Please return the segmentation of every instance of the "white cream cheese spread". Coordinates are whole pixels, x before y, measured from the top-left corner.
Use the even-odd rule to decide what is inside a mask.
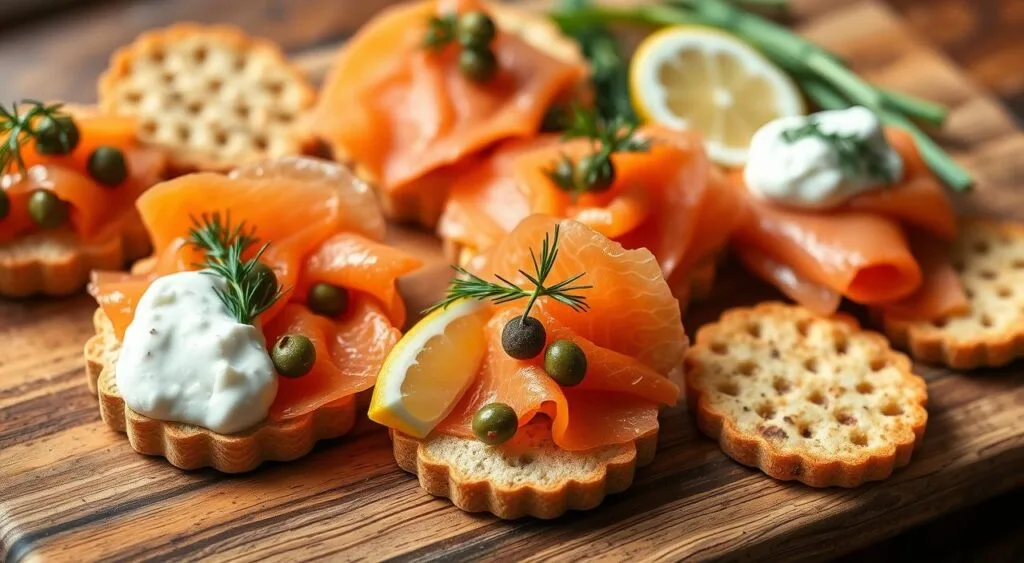
[[[784,117],[770,122],[759,129],[752,138],[743,180],[753,194],[782,205],[818,209],[834,207],[862,192],[883,187],[900,179],[903,171],[902,158],[888,145],[881,122],[873,112],[863,107],[858,106],[843,110],[824,111],[807,116]]]
[[[198,425],[222,434],[231,434],[247,429],[264,420],[277,392],[277,377],[262,334],[256,327],[238,323],[218,297],[216,290],[226,288],[223,280],[217,276],[199,272],[181,272],[156,279],[137,303],[134,318],[125,333],[115,374],[118,388],[126,403],[132,410],[154,419]]]

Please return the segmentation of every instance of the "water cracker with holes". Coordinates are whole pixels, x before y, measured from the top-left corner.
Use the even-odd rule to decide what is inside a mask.
[[[900,318],[890,313],[879,315],[884,331],[896,346],[907,349],[913,357],[923,361],[943,364],[956,369],[1002,366],[1024,355],[1024,224],[978,219],[972,219],[961,223],[959,236],[950,249],[951,260],[969,301],[969,311],[965,315],[929,321],[913,321]]]
[[[142,141],[168,149],[172,171],[181,173],[199,170],[223,171],[262,158],[308,153],[315,148],[315,140],[298,125],[300,118],[315,100],[316,93],[301,71],[287,61],[279,46],[269,41],[250,37],[234,27],[183,23],[141,34],[133,43],[115,52],[99,83],[99,104],[104,111],[137,117],[139,124],[139,136]]]
[[[686,357],[686,389],[689,405],[702,432],[718,440],[723,452],[743,464],[757,467],[775,479],[799,481],[814,487],[851,487],[888,477],[895,468],[907,464],[925,431],[927,394],[924,380],[911,372],[910,359],[892,349],[880,334],[862,330],[855,320],[844,315],[822,318],[801,307],[767,302],[755,307],[728,310],[718,322],[702,327]]]

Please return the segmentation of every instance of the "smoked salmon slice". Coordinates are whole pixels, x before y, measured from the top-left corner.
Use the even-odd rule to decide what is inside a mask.
[[[497,36],[490,45],[498,61],[498,75],[482,85],[468,80],[457,67],[458,48],[454,45],[436,52],[423,47],[430,18],[471,10],[487,10],[487,4],[474,1],[438,1],[410,3],[388,8],[366,26],[342,49],[326,78],[311,126],[334,150],[336,157],[354,159],[387,192],[419,189],[430,172],[454,164],[502,139],[533,136],[539,130],[545,111],[560,94],[573,88],[587,72],[585,65],[553,57],[513,33],[502,31],[499,20]],[[439,190],[442,182],[427,182]]]
[[[73,118],[80,134],[80,141],[69,155],[44,155],[37,153],[34,144],[22,151],[26,171],[24,175],[15,172],[4,175],[0,181],[0,189],[5,190],[9,199],[10,209],[9,215],[0,221],[0,244],[38,229],[28,213],[28,200],[33,192],[40,189],[51,191],[70,206],[69,221],[72,228],[85,242],[121,233],[123,229],[123,222],[135,216],[134,202],[145,190],[160,180],[165,166],[165,157],[160,151],[138,146],[134,133],[134,122],[129,118],[87,114],[83,116],[74,114]],[[120,185],[111,187],[101,185],[87,174],[87,161],[92,152],[100,146],[116,147],[124,152],[129,177]]]
[[[779,206],[759,198],[743,187],[741,174],[734,175],[738,197],[747,211],[732,240],[738,256],[751,271],[775,285],[797,302],[820,314],[833,314],[843,297],[862,304],[898,310],[903,314],[918,318],[931,318],[960,311],[967,305],[965,295],[944,255],[944,246],[956,236],[956,218],[952,206],[941,185],[927,170],[907,133],[890,128],[886,135],[904,160],[904,178],[896,185],[857,195],[838,208],[825,211],[810,211]]]
[[[549,135],[530,142],[507,143],[498,147],[490,158],[456,178],[450,198],[439,225],[439,236],[477,251],[489,250],[496,239],[530,214],[538,213],[577,220],[628,248],[648,248],[657,258],[664,276],[672,281],[687,278],[696,265],[712,257],[723,248],[740,219],[743,208],[735,191],[729,187],[729,180],[710,165],[699,137],[691,133],[678,132],[655,126],[645,126],[637,132],[638,138],[650,140],[649,151],[616,153],[611,157],[616,171],[616,182],[604,193],[573,196],[556,185],[546,173],[561,158],[580,159],[594,150],[589,140],[553,141]]]
[[[570,339],[582,348],[588,359],[588,369],[581,385],[561,388],[543,369],[541,357],[526,361],[513,359],[502,349],[501,332],[506,323],[523,312],[523,302],[497,306],[487,325],[488,348],[480,373],[453,411],[434,431],[465,437],[472,437],[471,419],[482,406],[491,402],[504,402],[516,410],[521,427],[537,415],[552,418],[552,439],[565,450],[583,450],[605,445],[628,442],[656,429],[659,406],[675,404],[680,390],[666,375],[678,371],[688,344],[677,305],[654,257],[646,250],[628,250],[579,222],[535,215],[526,219],[477,263],[474,273],[481,276],[501,276],[520,284],[526,282],[519,270],[530,271],[533,266],[528,251],[553,230],[555,223],[560,225],[559,254],[549,279],[557,281],[586,271],[583,282],[594,287],[586,292],[589,311],[580,313],[543,296],[531,312],[545,327],[549,343],[557,339]]]
[[[315,343],[318,358],[312,372],[297,380],[282,379],[270,415],[274,419],[287,419],[304,414],[332,401],[371,387],[384,357],[401,335],[396,327],[404,324],[405,310],[396,288],[397,278],[421,266],[419,260],[366,235],[384,235],[376,226],[378,218],[364,216],[342,207],[359,199],[345,191],[358,188],[317,177],[296,178],[284,169],[272,174],[237,174],[233,177],[206,173],[190,174],[155,186],[139,199],[138,210],[154,241],[154,256],[132,274],[96,272],[88,289],[110,319],[119,340],[133,318],[135,305],[156,276],[199,268],[203,257],[186,240],[194,218],[228,209],[234,226],[243,221],[260,241],[271,243],[261,260],[273,268],[286,295],[262,314],[257,321],[270,345],[285,332],[301,332]],[[350,295],[347,310],[334,319],[315,315],[304,304],[309,287],[321,281],[345,287]]]

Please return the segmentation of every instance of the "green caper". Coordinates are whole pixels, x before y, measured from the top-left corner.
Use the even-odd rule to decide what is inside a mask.
[[[88,173],[101,184],[112,187],[120,185],[127,178],[128,172],[124,153],[118,148],[107,146],[100,146],[90,154],[87,164]]]
[[[37,225],[43,228],[54,228],[63,225],[67,219],[69,212],[69,207],[67,203],[56,196],[53,192],[47,190],[37,189],[30,195],[27,206],[30,217]]]
[[[518,418],[516,413],[509,405],[502,403],[489,403],[479,409],[472,420],[472,429],[474,434],[480,441],[493,446],[500,445],[513,437],[518,429]]]
[[[35,128],[36,136],[36,149],[40,154],[51,155],[63,155],[71,152],[78,146],[80,135],[77,126],[69,116],[50,117],[46,116],[38,121]]]
[[[275,272],[269,266],[262,262],[257,262],[252,269],[248,272],[247,277],[251,282],[255,288],[255,297],[254,302],[261,304],[265,304],[272,300],[277,293],[279,288],[278,281]]]
[[[517,316],[507,322],[502,332],[502,347],[508,355],[516,359],[524,360],[534,358],[542,352],[546,339],[546,332],[542,323],[534,317],[525,317]]]
[[[313,312],[320,315],[330,317],[336,317],[347,311],[349,300],[349,293],[345,288],[332,284],[324,282],[319,282],[312,286],[307,297],[307,306]]]
[[[4,219],[9,213],[10,209],[10,200],[5,190],[0,189],[0,220]]]
[[[463,74],[468,78],[476,82],[486,82],[493,78],[497,72],[498,62],[493,52],[487,48],[465,48],[460,51],[458,62],[460,68]]]
[[[559,339],[548,346],[545,352],[544,363],[545,371],[557,382],[563,386],[573,386],[579,384],[584,379],[587,369],[587,359],[585,354],[577,344],[569,340]]]
[[[496,33],[495,25],[493,21],[486,13],[479,11],[471,11],[460,15],[457,21],[456,28],[457,39],[460,45],[467,48],[478,48],[487,47],[495,37]]]
[[[305,336],[298,334],[287,334],[278,338],[271,351],[271,358],[278,375],[289,378],[297,378],[306,375],[312,368],[316,359],[316,349],[311,340]]]
[[[614,165],[609,156],[599,153],[594,153],[583,158],[576,163],[575,180],[577,187],[582,190],[593,192],[601,192],[607,190],[613,185],[616,176]]]

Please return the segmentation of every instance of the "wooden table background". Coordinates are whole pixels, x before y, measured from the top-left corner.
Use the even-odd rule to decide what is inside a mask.
[[[319,53],[343,40],[390,0],[181,0],[172,2],[132,0],[67,3],[62,11],[30,15],[14,21],[0,22],[0,100],[12,100],[26,96],[87,102],[95,99],[94,78],[105,66],[112,49],[131,40],[140,30],[182,20],[234,22],[252,33],[275,39],[291,54]],[[1019,125],[1024,124],[1024,0],[891,0],[887,2],[918,36],[938,47],[977,83],[997,96]],[[1008,494],[974,508],[945,516],[931,524],[846,557],[850,560],[961,560],[965,559],[1024,560],[1024,518],[1008,521],[992,516],[996,512],[1020,513],[1024,492]],[[805,19],[843,4],[855,4],[858,0],[797,0],[799,17]],[[833,537],[837,530],[819,530],[820,541],[860,545],[855,539]],[[0,513],[0,531],[3,547],[12,547],[6,514]],[[1018,164],[996,181],[1020,183],[1024,177]],[[1024,158],[1021,151],[1003,150],[987,157]],[[32,306],[35,311],[59,309],[60,304]],[[5,416],[0,413],[0,445],[5,431]],[[80,383],[72,373],[65,378],[72,384]],[[86,401],[90,398],[74,394],[72,401]],[[4,324],[12,319],[0,317],[0,335]],[[473,556],[473,550],[458,552],[463,556]],[[960,124],[962,130],[971,131],[970,124]],[[874,532],[869,535],[879,538],[888,534]],[[26,553],[8,553],[16,559]],[[66,338],[53,336],[59,345]],[[0,357],[0,366],[10,358]],[[18,325],[27,319],[13,319]],[[4,485],[0,480],[0,499]]]

